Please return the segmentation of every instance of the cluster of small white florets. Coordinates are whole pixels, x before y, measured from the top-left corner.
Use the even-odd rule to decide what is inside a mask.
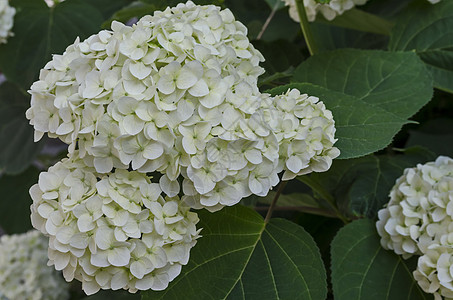
[[[377,230],[381,237],[381,244],[386,249],[390,249],[406,258],[415,255],[421,255],[418,260],[418,266],[413,275],[424,291],[435,294],[437,300],[441,297],[453,297],[453,268],[450,270],[450,260],[453,265],[453,159],[441,156],[434,162],[420,164],[416,167],[406,169],[403,176],[399,178],[390,193],[390,201],[386,207],[378,212]]]
[[[102,289],[126,289],[132,292],[139,290],[163,290],[180,272],[182,266],[188,262],[190,249],[194,246],[199,233],[195,227],[198,220],[197,214],[190,211],[178,197],[162,197],[159,184],[153,182],[144,174],[133,171],[120,170],[107,174],[97,174],[93,168],[86,165],[83,159],[65,159],[40,174],[39,182],[29,190],[33,200],[31,208],[33,226],[49,237],[49,265],[54,265],[57,270],[62,270],[66,280],[70,281],[75,278],[81,281],[83,289],[87,294],[93,294]]]
[[[327,4],[322,4],[318,3],[314,0],[301,0],[303,1],[308,20],[312,22],[316,19],[316,16],[320,11],[326,20],[332,21],[336,16],[341,15],[345,12],[355,7],[356,6],[363,5],[369,0],[332,0]],[[289,7],[289,14],[292,19],[297,22],[300,22],[300,20],[296,4],[296,0],[280,0],[286,3],[284,4]],[[427,0],[433,4],[440,2],[440,0]]]
[[[55,271],[52,267],[47,267],[47,238],[37,231],[33,230],[23,234],[3,235],[0,239],[0,296],[4,296],[8,299],[59,300],[64,300],[69,298],[68,287],[60,273]]]
[[[7,42],[7,38],[13,35],[11,31],[14,21],[14,16],[16,12],[15,8],[9,6],[9,4],[8,0],[0,0],[0,44],[5,43]]]
[[[69,144],[71,154],[78,147],[80,157],[93,157],[94,167],[99,174],[109,172],[113,169],[131,169],[144,173],[157,171],[163,174],[160,180],[162,190],[172,198],[180,192],[179,175],[183,177],[184,200],[195,208],[206,208],[214,212],[226,205],[233,205],[251,194],[265,196],[278,182],[279,139],[264,120],[260,102],[262,98],[257,86],[257,77],[265,71],[257,64],[265,58],[248,42],[246,26],[235,20],[231,12],[212,5],[197,6],[190,2],[146,16],[131,28],[114,21],[111,31],[103,31],[82,42],[77,41],[66,49],[64,55],[55,55],[41,72],[39,80],[31,87],[32,101],[26,115],[35,129],[37,141],[45,133]],[[284,116],[292,114],[292,119],[303,118],[301,112],[285,111]],[[318,148],[319,144],[313,146],[318,155],[329,151]],[[303,164],[299,169],[321,170],[317,165],[311,168]],[[303,146],[300,142],[295,151],[302,151]],[[333,132],[330,128],[328,134],[333,141]],[[332,116],[329,112],[323,116],[330,117],[333,125]],[[298,168],[301,161],[293,160]],[[313,164],[321,165],[313,158]],[[323,145],[331,148],[332,143]]]
[[[293,179],[295,176],[307,174],[313,172],[326,172],[330,167],[333,159],[339,156],[340,152],[333,144],[337,141],[334,137],[336,130],[335,125],[331,111],[327,110],[323,102],[319,101],[319,98],[302,94],[297,89],[293,89],[282,95],[272,97],[263,93],[261,105],[265,121],[269,125],[276,136],[279,146],[279,163],[278,172],[284,170],[283,180]]]

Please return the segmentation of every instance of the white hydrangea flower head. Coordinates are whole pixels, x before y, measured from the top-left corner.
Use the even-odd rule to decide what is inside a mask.
[[[369,0],[333,0],[326,4],[320,4],[313,0],[303,0],[304,5],[307,16],[307,19],[311,22],[315,20],[316,16],[319,12],[328,20],[333,20],[336,16],[341,15],[346,11],[351,9],[356,6],[365,4]],[[292,19],[297,22],[301,22],[300,21],[297,8],[295,0],[280,0],[286,3],[284,4],[289,7],[289,14]]]
[[[158,183],[152,183],[150,178],[142,173],[118,169],[113,173],[99,174],[81,158],[67,158],[40,174],[38,184],[31,187],[30,194],[33,200],[31,217],[33,226],[49,237],[49,265],[54,265],[55,269],[63,271],[64,278],[68,281],[75,279],[81,281],[83,290],[88,294],[93,294],[102,289],[124,289],[134,292],[138,290],[163,290],[180,273],[182,266],[188,263],[190,249],[195,245],[199,232],[196,228],[198,217],[177,197],[161,196],[162,192]]]
[[[68,144],[71,154],[78,148],[80,157],[92,156],[96,172],[103,173],[116,169],[131,168],[143,173],[158,171],[166,176],[161,180],[162,189],[172,195],[179,192],[178,176],[182,175],[197,192],[196,198],[210,206],[233,205],[250,192],[264,196],[271,187],[277,184],[276,161],[278,154],[275,145],[273,154],[265,145],[273,143],[273,135],[260,116],[260,95],[257,85],[257,77],[265,71],[257,64],[265,58],[249,43],[246,26],[235,20],[231,12],[212,5],[198,6],[189,1],[161,12],[157,10],[153,16],[145,16],[131,28],[114,21],[111,31],[102,31],[82,42],[78,41],[68,47],[63,55],[55,55],[41,72],[40,79],[31,86],[32,100],[27,115],[35,129],[35,140],[40,139],[45,132],[51,137],[57,137]],[[259,176],[272,177],[261,185],[252,180],[229,200],[214,201],[218,196],[213,190],[218,190],[245,167],[251,175],[264,159],[266,167]],[[229,153],[216,151],[221,146],[227,146]],[[243,163],[233,162],[232,157],[238,157]]]
[[[298,175],[303,175],[313,172],[322,172],[327,171],[330,167],[334,158],[338,157],[340,153],[339,149],[333,146],[337,140],[334,136],[336,131],[332,113],[326,108],[324,104],[319,98],[302,94],[296,89],[292,89],[281,95],[271,97],[267,94],[263,94],[261,104],[265,122],[269,124],[276,136],[279,147],[279,171],[284,170],[283,180],[288,180],[292,179]]]
[[[14,16],[16,12],[16,11],[14,7],[9,6],[9,1],[7,0],[0,0],[0,44],[8,42],[7,41],[8,37],[13,36],[13,34],[11,30],[13,26],[14,22]]]
[[[130,163],[135,171],[147,163],[165,156],[167,161],[173,154],[173,147],[182,138],[184,151],[191,155],[204,148],[213,129],[232,117],[241,116],[245,119],[256,111],[256,107],[247,102],[254,102],[258,98],[257,77],[265,71],[257,65],[264,58],[248,41],[246,27],[235,20],[231,12],[212,5],[198,7],[190,1],[162,12],[156,11],[153,16],[146,16],[131,27],[114,21],[111,31],[102,31],[82,42],[78,41],[68,47],[63,55],[55,55],[40,73],[40,80],[31,86],[32,101],[27,116],[35,129],[37,140],[46,132],[51,137],[57,137],[70,145],[70,152],[74,151],[77,141],[83,141],[79,146],[82,156],[86,153],[99,159],[95,160],[95,168],[100,172],[108,172],[113,166],[126,169]],[[188,134],[196,135],[195,129],[204,135],[193,141],[188,140]],[[233,128],[223,128],[234,136]]]
[[[157,172],[163,174],[158,183],[163,192],[170,197],[178,195],[182,187],[184,194],[183,201],[195,208],[206,208],[212,212],[234,204],[252,194],[264,196],[279,182],[278,172],[290,166],[285,176],[289,178],[314,171],[323,171],[330,167],[331,159],[338,156],[338,149],[332,148],[334,129],[331,113],[314,96],[307,102],[300,101],[293,107],[275,106],[275,110],[286,110],[283,115],[292,114],[295,127],[301,121],[308,132],[300,132],[296,138],[292,136],[278,137],[265,118],[269,111],[263,110],[263,98],[257,87],[257,77],[265,71],[258,64],[265,59],[248,41],[246,27],[235,19],[231,12],[212,5],[198,6],[190,2],[162,11],[156,11],[153,16],[146,16],[130,27],[114,21],[111,31],[102,31],[82,42],[78,41],[68,47],[63,55],[55,55],[41,72],[39,81],[33,84],[30,91],[32,100],[26,116],[35,129],[35,139],[40,139],[45,132],[51,137],[57,137],[69,145],[69,152],[91,160],[97,173],[107,173],[114,169],[131,169],[142,173]],[[294,140],[289,148],[281,152],[291,161],[283,168],[279,162],[279,146]],[[305,97],[293,91],[289,97]]]
[[[449,300],[453,299],[453,249],[450,247],[441,246],[437,245],[433,245],[430,249],[427,250],[425,254],[418,259],[417,269],[412,273],[419,286],[427,293],[434,294],[434,298],[437,300],[443,300],[441,299]]]
[[[10,299],[59,300],[69,299],[68,285],[64,280],[60,272],[55,271],[53,268],[47,266],[47,247],[48,239],[43,236],[40,232],[34,230],[23,234],[3,235],[0,239],[0,294]]]
[[[387,206],[378,212],[377,230],[381,238],[381,243],[384,248],[392,250],[406,258],[414,254],[421,255],[433,244],[453,244],[453,236],[448,232],[453,232],[453,159],[441,155],[436,161],[423,164],[419,164],[415,167],[405,169],[404,173],[396,182],[390,193],[390,200]]]

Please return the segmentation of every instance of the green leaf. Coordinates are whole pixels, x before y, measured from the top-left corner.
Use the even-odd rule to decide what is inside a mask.
[[[335,136],[339,140],[334,144],[341,150],[340,158],[344,159],[358,157],[374,152],[383,148],[391,142],[393,137],[401,128],[406,121],[387,111],[381,108],[362,101],[355,97],[307,83],[295,83],[276,88],[269,91],[273,95],[284,93],[290,88],[294,88],[298,89],[303,93],[318,97],[323,101],[327,108],[332,111],[335,122],[335,126],[337,130]]]
[[[385,250],[381,247],[374,221],[365,219],[352,222],[340,230],[332,242],[331,253],[332,283],[335,300],[408,300],[433,299],[432,295],[427,295],[422,292],[413,278],[412,273],[416,266],[414,259],[406,262],[399,256],[390,251]]]
[[[299,226],[284,219],[273,219],[266,225],[261,216],[250,209],[238,205],[233,207],[227,207],[220,211],[213,214],[202,210],[199,214],[202,231],[202,236],[195,247],[191,252],[191,257],[187,266],[183,267],[182,273],[173,281],[165,291],[159,292],[150,291],[143,293],[142,299],[183,299],[187,300],[196,299],[309,299],[325,299],[327,295],[325,270],[317,246],[309,234]]]
[[[107,8],[112,6],[116,8],[116,4],[106,4],[105,0],[74,0],[62,2],[52,9],[48,8],[44,1],[30,0],[11,0],[11,5],[17,8],[14,24],[14,37],[8,39],[8,43],[0,45],[0,68],[7,78],[27,90],[38,77],[39,71],[51,58],[51,54],[59,54],[79,36],[83,40],[93,33],[98,32],[104,20],[104,14],[108,15],[111,10]],[[105,11],[95,8],[98,3],[104,4]]]
[[[453,93],[453,1],[443,1],[433,5],[424,0],[415,1],[399,18],[392,32],[389,47],[390,50],[415,50],[420,57],[426,64],[429,70],[433,75],[435,87]]]
[[[7,82],[0,85],[0,170],[10,174],[16,174],[25,170],[37,156],[42,146],[43,142],[37,143],[33,143],[33,127],[28,124],[28,120],[25,117],[25,112],[29,104],[28,96],[22,92],[15,86]]]
[[[396,179],[402,175],[405,168],[414,167],[419,163],[423,163],[435,159],[435,155],[431,152],[422,148],[414,147],[392,155],[372,155],[356,159],[346,160],[335,160],[328,172],[320,173],[315,173],[308,175],[310,179],[315,182],[329,193],[335,200],[340,210],[346,215],[350,217],[364,216],[372,218],[376,215],[377,211],[389,200],[388,196],[391,189],[395,183]]]
[[[28,192],[30,187],[38,181],[39,172],[36,168],[32,167],[19,175],[12,176],[6,175],[0,175],[0,227],[4,229],[7,234],[22,233],[27,231],[32,228],[30,220],[30,206],[32,202]]]
[[[331,22],[322,17],[322,15],[319,15],[318,21],[329,23],[336,26],[360,31],[385,35],[389,35],[394,25],[395,24],[376,15],[372,14],[356,8],[353,8],[336,17]]]
[[[413,115],[431,99],[433,91],[432,86],[432,80],[426,68],[416,54],[411,52],[389,52],[373,50],[342,49],[322,53],[312,56],[301,64],[294,73],[293,82],[308,82],[322,86],[332,90],[354,96],[363,101],[380,107],[391,113],[403,118],[407,118]]]

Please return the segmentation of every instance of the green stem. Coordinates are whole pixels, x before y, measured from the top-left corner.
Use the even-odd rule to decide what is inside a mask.
[[[334,197],[321,186],[317,183],[307,176],[299,176],[298,179],[299,180],[304,183],[308,186],[314,191],[323,199],[327,202],[338,218],[342,220],[345,224],[349,223],[349,220],[341,213],[336,204],[335,201]]]
[[[267,212],[264,222],[267,223],[270,221],[272,214],[278,199],[280,196],[287,183],[287,181],[281,181],[277,191]]]
[[[310,29],[310,25],[308,21],[306,12],[303,0],[295,0],[296,6],[297,8],[300,21],[300,25],[309,51],[311,56],[317,53],[318,53],[318,49],[314,40],[312,33]]]

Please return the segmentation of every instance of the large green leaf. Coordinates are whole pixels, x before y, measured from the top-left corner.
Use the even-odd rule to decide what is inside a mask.
[[[36,168],[32,167],[19,175],[12,176],[6,175],[0,175],[0,227],[4,229],[7,234],[22,233],[27,231],[32,228],[30,220],[30,206],[32,202],[28,192],[29,188],[38,181],[39,172]]]
[[[269,90],[274,95],[284,93],[290,88],[297,88],[303,93],[318,97],[322,100],[328,109],[332,111],[335,122],[335,126],[337,130],[335,136],[338,140],[335,145],[341,152],[340,158],[347,159],[362,156],[374,152],[383,148],[391,142],[393,137],[407,121],[377,106],[372,105],[357,98],[340,92],[336,92],[322,87],[307,83],[295,83]]]
[[[308,82],[322,86],[332,90],[354,96],[363,101],[380,107],[402,118],[408,118],[414,114],[431,99],[433,91],[432,86],[432,80],[422,61],[413,52],[390,52],[371,50],[341,49],[312,56],[301,64],[294,73],[293,82]]]
[[[374,222],[370,220],[365,219],[352,222],[340,230],[332,243],[331,251],[332,277],[333,292],[336,300],[408,300],[433,299],[432,295],[427,295],[423,293],[412,276],[412,273],[415,269],[414,259],[407,262],[397,255],[390,251],[385,250],[380,246],[379,237],[376,231]]]
[[[435,6],[423,0],[419,0],[414,3],[400,16],[392,32],[389,47],[390,50],[415,50],[426,64],[429,70],[432,74],[437,88],[451,92],[453,92],[453,1],[442,1]]]
[[[395,183],[396,179],[402,175],[405,168],[416,166],[419,163],[423,163],[435,159],[435,155],[431,152],[425,149],[416,147],[408,149],[403,152],[390,155],[372,155],[356,159],[346,160],[335,160],[328,172],[320,173],[314,173],[308,176],[309,180],[329,193],[336,202],[342,212],[349,217],[365,216],[373,218],[379,209],[389,200],[388,196],[391,189]],[[302,181],[307,180],[302,178]]]
[[[325,270],[317,247],[310,235],[300,226],[283,219],[273,219],[266,225],[261,216],[250,209],[239,205],[232,207],[228,207],[216,213],[212,214],[205,211],[200,212],[202,236],[193,250],[188,265],[183,268],[182,272],[169,286],[164,292],[144,292],[142,299],[183,299],[187,300],[196,299],[298,299],[325,299],[327,291]]]
[[[33,81],[37,79],[40,70],[51,58],[51,54],[59,54],[79,36],[82,40],[92,34],[98,32],[106,16],[112,13],[112,8],[116,8],[127,2],[123,0],[116,1],[96,0],[69,0],[59,4],[54,8],[48,8],[44,1],[32,0],[12,0],[10,4],[18,10],[14,21],[14,37],[8,39],[8,43],[0,45],[0,68],[9,80],[18,84],[24,89],[28,89]]]
[[[33,127],[30,126],[25,116],[25,112],[29,104],[28,96],[13,85],[9,83],[0,84],[0,170],[10,174],[16,174],[21,172],[26,169],[35,158],[41,148],[42,143],[33,143]]]

